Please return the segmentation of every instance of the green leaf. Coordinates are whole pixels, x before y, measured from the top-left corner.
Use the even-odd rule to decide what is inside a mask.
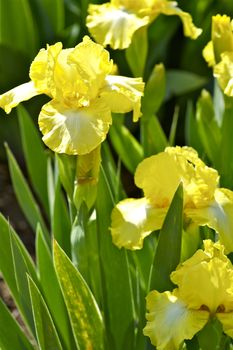
[[[147,126],[147,128],[145,134],[146,139],[147,137],[148,149],[148,154],[145,155],[147,156],[152,155],[159,152],[164,151],[164,150],[168,145],[168,141],[164,132],[157,117],[158,116],[154,116],[149,119]]]
[[[199,134],[198,130],[197,121],[194,115],[194,110],[191,99],[187,102],[187,106],[185,118],[185,137],[187,144],[197,150],[199,154],[205,153],[204,152],[201,140]]]
[[[181,249],[182,236],[183,222],[183,189],[182,184],[180,184],[174,196],[172,201],[160,232],[158,243],[153,263],[151,275],[150,290],[154,290],[155,289],[161,292],[169,290],[174,286],[170,280],[170,276],[171,272],[175,270],[180,261]]]
[[[21,295],[24,281],[25,283],[24,274],[25,271],[31,275],[32,277],[36,279],[36,274],[35,267],[32,261],[30,256],[20,240],[6,219],[0,214],[0,238],[1,242],[0,249],[0,270],[4,278],[19,309],[23,315],[25,314],[24,310],[22,303],[22,298],[25,298],[22,294]],[[20,261],[19,266],[18,266],[17,262]],[[22,280],[21,279],[21,274],[23,275]],[[29,317],[30,320],[30,314]]]
[[[26,160],[27,169],[30,177],[31,182],[36,193],[38,197],[43,205],[45,209],[47,214],[49,214],[48,200],[47,189],[47,158],[45,152],[45,148],[41,140],[41,137],[38,132],[31,118],[25,108],[21,105],[17,108],[19,123],[24,155]]]
[[[104,349],[104,327],[102,317],[100,311],[92,294],[84,280],[77,269],[74,266],[56,242],[54,244],[54,256],[55,268],[69,315],[73,331],[77,347],[81,349],[88,349],[99,350]]]
[[[135,77],[143,77],[144,71],[147,55],[148,47],[147,34],[147,30],[146,26],[137,30],[133,36],[132,41],[130,45],[126,50],[126,58],[130,68],[132,72]]]
[[[27,276],[30,272],[28,265],[27,267],[27,262],[21,252],[20,247],[13,233],[14,232],[10,232],[11,244],[12,252],[14,267],[14,271],[16,280],[17,290],[19,298],[19,302],[21,307],[22,314],[26,323],[34,336],[35,336],[35,331],[33,318],[30,300],[29,291],[27,280]],[[37,281],[37,277],[35,271],[33,271],[33,276]]]
[[[116,164],[110,149],[108,142],[107,141],[102,144],[101,150],[101,154],[103,167],[105,170],[105,174],[106,176],[111,189],[112,194],[113,192],[115,202],[117,202],[121,199],[126,197],[120,177],[121,177],[121,162],[119,158],[118,161],[117,166]]]
[[[73,156],[64,154],[58,154],[57,152],[56,156],[59,170],[59,174],[60,180],[66,192],[72,201],[74,189],[75,175],[76,170],[77,156]]]
[[[39,278],[44,297],[48,306],[57,329],[62,343],[66,349],[71,349],[75,348],[75,345],[69,321],[68,315],[56,274],[53,262],[51,253],[46,243],[42,231],[39,225],[37,229],[36,244],[36,254],[38,270],[39,274]]]
[[[115,149],[121,160],[127,169],[132,173],[134,173],[136,168],[138,164],[143,158],[143,149],[139,143],[125,126],[116,123],[111,126],[109,134],[111,141]]]
[[[40,6],[40,11],[42,15],[42,18],[43,22],[48,22],[52,29],[55,34],[59,33],[64,27],[65,17],[64,1],[62,0],[53,0],[52,5],[50,0],[41,0],[38,2]]]
[[[197,103],[197,108],[196,115],[199,134],[205,151],[212,163],[216,165],[219,161],[219,149],[221,140],[221,136],[220,129],[215,118],[214,108],[211,96],[206,90],[203,90],[201,95]]]
[[[62,350],[62,348],[56,329],[51,316],[49,312],[48,308],[39,290],[33,280],[28,276],[28,282],[29,288],[34,320],[35,324],[37,338],[39,345],[40,350]]]
[[[48,235],[46,227],[39,208],[25,179],[13,155],[8,146],[6,144],[7,155],[9,164],[9,168],[15,194],[21,208],[27,219],[34,231],[36,231],[37,223],[39,222],[44,231],[46,236],[46,240],[48,240]]]
[[[133,296],[130,274],[126,250],[120,250],[115,246],[113,245],[109,229],[111,225],[110,219],[113,206],[113,201],[114,195],[111,191],[111,187],[107,182],[107,178],[102,167],[101,170],[100,177],[98,187],[97,204],[96,208],[97,212],[97,231],[99,242],[99,251],[101,270],[103,274],[102,279],[103,296],[104,296],[103,302],[105,317],[106,331],[108,338],[109,346],[115,350],[129,349],[134,348],[135,342],[135,320]]]
[[[144,114],[148,115],[152,115],[157,112],[161,105],[164,99],[165,95],[166,80],[165,71],[164,65],[161,63],[155,65],[149,78],[144,91],[144,96],[142,99],[142,111],[144,116]]]
[[[207,83],[207,79],[203,77],[193,73],[187,71],[175,70],[167,70],[166,73],[166,100],[167,100],[173,96],[177,96],[182,95],[200,88]]]
[[[62,248],[66,253],[69,256],[71,256],[70,236],[71,232],[71,227],[69,215],[63,193],[61,189],[61,187],[60,180],[58,179],[56,184],[55,193],[53,213],[52,220],[52,232],[54,237]]]
[[[11,314],[3,303],[1,299],[0,300],[0,349],[3,350],[16,349],[31,350],[35,349],[29,341]]]
[[[38,42],[37,31],[34,25],[33,19],[28,0],[18,0],[10,1],[0,0],[0,43],[18,50],[33,58],[36,52],[38,46]]]
[[[232,146],[233,124],[233,120],[232,116],[233,112],[233,104],[231,98],[225,97],[225,110],[223,118],[223,122],[221,130],[222,136],[220,148],[219,163],[218,169],[221,176],[220,180],[221,182],[221,186],[226,187],[233,189],[233,159]]]

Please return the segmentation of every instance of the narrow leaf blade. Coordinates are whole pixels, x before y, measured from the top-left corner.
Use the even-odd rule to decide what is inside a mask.
[[[170,280],[170,273],[175,270],[180,261],[181,249],[182,234],[183,222],[183,191],[182,184],[180,184],[174,196],[163,225],[160,234],[156,251],[152,268],[151,278],[150,289],[155,289],[161,292],[167,290],[171,289],[173,285]]]
[[[84,280],[78,271],[71,262],[59,245],[55,241],[54,246],[54,255],[55,267],[65,301],[68,311],[77,347],[83,349],[88,349],[99,350],[104,349],[104,330],[103,321],[100,312],[93,296]]]
[[[31,302],[37,337],[39,344],[40,350],[62,350],[62,348],[56,329],[51,316],[49,312],[48,308],[39,290],[33,280],[28,276],[28,282],[30,294]]]

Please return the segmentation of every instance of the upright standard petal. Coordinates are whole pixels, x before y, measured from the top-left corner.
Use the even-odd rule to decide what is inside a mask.
[[[89,5],[88,11],[89,13],[86,24],[91,34],[95,39],[96,41],[104,46],[109,45],[114,49],[124,49],[130,46],[133,34],[135,33],[135,31],[149,23],[149,17],[147,16],[140,18],[137,14],[123,6],[116,6],[111,3],[99,5]]]
[[[79,75],[81,80],[86,83],[87,89],[86,95],[87,94],[89,99],[95,99],[99,93],[100,88],[105,84],[105,77],[111,72],[113,67],[113,63],[110,59],[109,52],[100,45],[95,43],[87,36],[85,36],[82,42],[76,46],[68,56],[68,63],[72,65],[77,71]]]
[[[55,97],[55,91],[54,72],[57,60],[62,50],[62,44],[63,43],[59,42],[50,46],[48,44],[47,49],[41,49],[31,64],[30,69],[29,75],[35,86],[39,92]]]
[[[76,154],[85,154],[90,152],[98,146],[106,137],[111,121],[111,112],[108,106],[100,99],[95,99],[89,106],[76,109],[66,109],[66,107],[58,102],[53,100],[45,105],[43,107],[39,116],[39,125],[40,129],[43,134],[43,140],[47,146],[57,153]]]
[[[190,14],[181,10],[181,9],[177,7],[177,2],[164,0],[154,0],[153,3],[151,10],[151,14],[152,20],[158,16],[160,14],[171,15],[175,15],[179,16],[183,24],[184,34],[186,36],[192,38],[190,39],[195,39],[202,33],[202,29],[196,27],[193,23],[192,18]]]
[[[120,201],[112,211],[112,216],[111,231],[113,242],[116,245],[120,248],[122,247],[134,250],[142,248],[144,238],[150,234],[153,231],[161,228],[163,222],[167,211],[168,210],[163,208],[157,209],[152,207],[146,198],[142,198],[140,199],[127,199]]]
[[[21,85],[1,95],[0,96],[0,107],[4,109],[7,114],[11,113],[12,108],[16,107],[20,102],[25,101],[39,94],[40,94],[35,87],[33,82],[29,82]]]
[[[217,14],[217,15],[212,17],[212,35],[211,33],[212,38],[215,60],[218,63],[221,59],[221,54],[225,52],[228,52],[233,51],[233,36],[231,22],[230,17],[225,15],[221,15]]]
[[[104,99],[110,108],[113,113],[125,113],[129,112],[133,109],[133,121],[137,122],[141,114],[140,107],[141,109],[141,97],[143,96],[144,86],[145,85],[142,80],[142,78],[130,78],[121,76],[113,75],[108,75],[105,80],[105,84],[100,92],[100,96]]]
[[[150,337],[151,343],[159,350],[178,350],[182,342],[186,339],[192,339],[195,334],[202,329],[207,322],[210,314],[206,311],[200,310],[193,310],[188,308],[185,302],[180,299],[176,289],[172,293],[168,292],[160,293],[156,291],[150,292],[146,299],[147,299],[147,306],[148,312],[146,316],[147,320],[147,324],[143,331],[144,335]]]
[[[214,196],[214,192],[218,183],[218,179],[219,177],[217,171],[205,165],[198,156],[196,151],[189,147],[180,147],[167,147],[165,151],[146,159],[139,164],[135,174],[135,182],[138,187],[142,188],[146,196],[156,207],[169,206],[175,192],[180,182],[183,182],[184,194],[184,208],[188,207],[189,208],[204,207],[213,201]]]
[[[232,265],[230,268],[228,261],[223,261],[216,257],[214,257],[208,261],[203,261],[192,265],[179,267],[176,271],[171,274],[171,279],[174,283],[178,284],[180,297],[186,302],[189,308],[194,309],[200,309],[204,307],[212,313],[216,313],[218,309],[223,305],[226,312],[233,310],[233,295],[232,291],[233,281],[233,272]]]
[[[178,171],[176,163],[172,156],[164,152],[162,152],[154,156],[144,159],[138,166],[135,173],[135,183],[138,187],[143,189],[145,195],[156,208],[169,207],[174,194],[181,180],[181,177]]]

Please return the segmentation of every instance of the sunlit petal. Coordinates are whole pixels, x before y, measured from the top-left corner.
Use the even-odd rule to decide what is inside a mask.
[[[195,39],[202,33],[202,29],[196,27],[193,23],[192,18],[190,14],[181,10],[181,9],[177,7],[177,2],[172,1],[160,0],[155,0],[152,9],[152,18],[156,17],[160,14],[171,15],[175,15],[179,16],[183,24],[184,34],[184,35],[193,39]]]
[[[147,324],[143,331],[146,336],[150,337],[151,343],[159,350],[178,350],[182,342],[186,339],[192,339],[195,334],[204,327],[208,320],[210,314],[206,311],[200,310],[190,310],[187,306],[177,295],[177,289],[176,291],[160,293],[156,291],[151,291],[147,297],[147,306],[148,312],[146,316],[147,320]]]
[[[215,65],[214,70],[214,75],[218,80],[220,86],[226,95],[231,96],[233,96],[233,52],[226,52],[221,54],[221,60],[219,63]]]
[[[4,109],[7,114],[11,113],[12,108],[17,106],[20,102],[25,101],[39,94],[40,94],[35,87],[33,82],[29,82],[18,86],[7,92],[1,95],[0,96],[0,107]]]
[[[126,113],[133,110],[133,119],[136,123],[141,114],[140,107],[141,109],[141,98],[143,94],[144,87],[144,83],[143,83],[141,78],[130,78],[121,76],[113,75],[108,75],[106,78],[106,84],[100,92],[100,94],[109,106],[112,112],[117,113]]]
[[[223,313],[225,312],[220,312],[216,314],[217,317],[222,324],[224,333],[225,333],[232,338],[233,338],[233,312]]]
[[[34,83],[37,90],[41,92],[49,95],[55,97],[55,89],[54,76],[54,72],[58,57],[62,50],[62,44],[63,43],[59,42],[50,46],[48,45],[47,49],[41,49],[33,61],[30,67],[30,72],[29,74],[31,79]]]
[[[213,67],[215,64],[214,50],[213,46],[213,42],[211,41],[209,41],[203,50],[203,56],[206,61],[207,62],[209,67]]]
[[[152,232],[152,231],[160,229],[164,220],[166,213],[167,209],[158,209],[151,207],[150,203],[144,198],[139,199],[127,199],[123,200],[116,205],[112,212],[112,216],[111,231],[113,242],[116,245],[120,248],[123,247],[134,250],[142,248],[144,238]]]
[[[218,232],[220,240],[225,246],[228,252],[233,252],[233,192],[229,190],[225,189],[216,189],[214,199],[209,205],[208,207],[198,208],[194,209],[190,208],[185,208],[185,213],[187,217],[191,218],[193,222],[197,223],[199,225],[206,225]]]
[[[91,105],[87,107],[80,108],[76,110],[64,109],[66,107],[55,101],[52,101],[44,105],[39,116],[39,127],[43,134],[43,140],[47,146],[56,152],[60,153],[75,154],[85,154],[90,152],[100,144],[106,137],[111,121],[111,113],[109,108],[99,99],[93,101]]]
[[[90,5],[88,10],[89,14],[87,17],[87,26],[91,34],[99,44],[100,42],[103,46],[110,45],[114,49],[123,49],[128,48],[131,42],[132,37],[136,30],[148,24],[149,20],[148,16],[141,18],[136,15],[136,13],[132,12],[126,8],[121,6],[118,7],[111,4],[110,2],[106,4],[98,5]]]

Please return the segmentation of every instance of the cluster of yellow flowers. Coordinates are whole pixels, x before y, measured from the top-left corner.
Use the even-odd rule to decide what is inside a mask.
[[[233,191],[219,187],[219,176],[217,171],[205,165],[195,150],[189,147],[167,147],[165,151],[144,160],[138,165],[135,175],[135,184],[144,191],[144,197],[139,199],[124,199],[113,208],[111,231],[113,242],[118,246],[134,250],[142,248],[144,238],[153,231],[161,228],[177,187],[182,181],[184,189],[184,205],[183,209],[185,225],[207,225],[219,234],[220,244],[204,240],[204,250],[199,250],[189,259],[177,267],[176,271],[171,274],[171,281],[178,286],[172,292],[166,291],[162,293],[151,291],[147,298],[148,320],[144,333],[159,350],[177,349],[185,339],[191,339],[207,322],[214,314],[221,322],[225,333],[233,338],[233,266],[224,253],[233,252]],[[112,121],[111,112],[122,113],[133,111],[133,120],[136,122],[140,116],[140,104],[144,88],[144,84],[141,78],[131,78],[115,75],[113,69],[113,63],[103,46],[109,45],[114,49],[124,49],[130,46],[133,35],[139,28],[147,26],[161,14],[179,16],[183,23],[185,35],[195,39],[200,35],[201,30],[195,27],[189,14],[178,8],[176,2],[164,0],[113,0],[102,5],[90,5],[87,25],[91,34],[99,44],[93,42],[87,35],[82,42],[72,49],[62,49],[62,44],[58,43],[41,50],[32,63],[30,69],[30,82],[21,85],[0,96],[0,106],[8,113],[21,102],[40,94],[45,94],[52,99],[43,106],[39,115],[39,125],[45,144],[55,152],[82,156],[90,154],[104,141]],[[209,64],[214,66],[214,74],[225,93],[233,97],[233,27],[228,16],[218,16],[213,18],[212,40],[204,50],[204,55]]]

